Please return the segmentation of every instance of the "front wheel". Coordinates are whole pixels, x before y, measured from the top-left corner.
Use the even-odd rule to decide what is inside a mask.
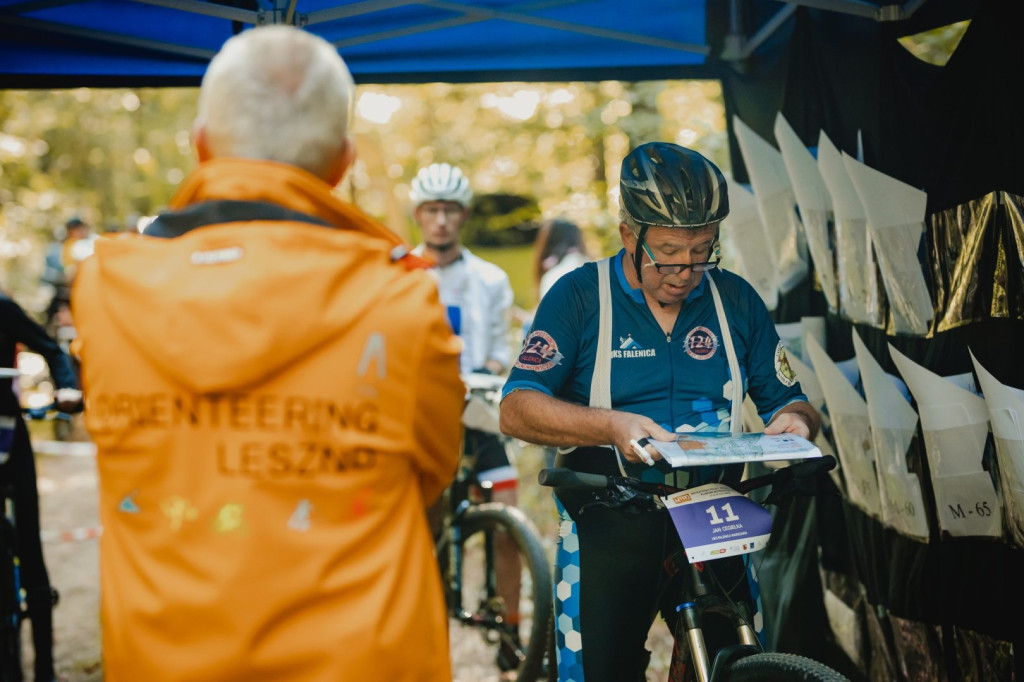
[[[447,533],[438,546],[438,557],[448,593],[453,671],[457,679],[532,682],[539,679],[543,670],[549,633],[552,629],[553,596],[549,563],[535,526],[519,509],[499,503],[485,503],[468,509],[457,524],[457,530],[461,536],[461,575],[455,575],[451,562],[453,533]],[[457,593],[453,588],[456,584],[462,587]]]
[[[738,659],[730,664],[717,679],[727,682],[761,682],[768,680],[775,682],[850,682],[848,678],[827,666],[812,659],[797,655],[785,653],[757,653]]]

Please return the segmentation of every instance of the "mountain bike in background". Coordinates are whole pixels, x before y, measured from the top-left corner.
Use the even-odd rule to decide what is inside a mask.
[[[490,500],[489,488],[474,477],[471,456],[462,458],[456,479],[444,495],[444,517],[435,548],[441,571],[450,623],[457,624],[459,632],[452,631],[452,665],[456,673],[468,673],[474,681],[494,680],[528,682],[541,679],[546,666],[546,650],[552,628],[553,596],[550,564],[535,524],[518,508]],[[469,392],[464,418],[472,427],[498,433],[496,407],[504,379],[494,375],[475,374],[463,377]],[[518,558],[518,581],[519,589],[518,622],[511,622],[500,581],[508,579],[508,568],[499,562],[496,548],[502,543],[514,547]],[[468,642],[466,635],[476,635]]]

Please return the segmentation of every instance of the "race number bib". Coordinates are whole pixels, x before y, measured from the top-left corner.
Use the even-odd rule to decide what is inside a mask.
[[[669,511],[690,563],[713,560],[757,551],[766,548],[771,528],[771,514],[758,504],[725,485],[712,483],[661,498]]]

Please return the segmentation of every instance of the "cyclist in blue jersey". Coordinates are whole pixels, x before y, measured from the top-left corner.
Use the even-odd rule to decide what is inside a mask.
[[[620,232],[623,248],[613,257],[584,265],[563,276],[544,297],[503,390],[500,415],[502,432],[529,442],[561,448],[555,464],[584,472],[665,480],[665,475],[648,465],[659,457],[652,445],[636,453],[629,443],[644,438],[672,440],[675,433],[704,430],[740,432],[743,396],[750,396],[770,433],[791,433],[813,439],[819,427],[819,417],[802,392],[765,305],[751,286],[738,275],[719,269],[719,225],[729,212],[726,180],[716,166],[697,152],[673,144],[654,142],[636,148],[623,159],[620,182]],[[591,504],[594,493],[555,489],[555,497],[562,520],[555,570],[557,636],[559,679],[579,682],[643,680],[649,655],[644,646],[652,622],[659,609],[671,626],[674,605],[657,603],[664,572],[662,563],[680,544],[667,513],[632,514]],[[742,557],[714,562],[715,572],[734,597],[748,602],[760,630],[756,584]],[[702,467],[672,472],[667,482],[681,486],[739,478],[741,465]]]

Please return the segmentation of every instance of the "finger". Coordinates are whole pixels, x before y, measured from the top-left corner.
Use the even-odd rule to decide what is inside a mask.
[[[638,459],[640,461],[651,467],[654,463],[654,458],[650,452],[645,447],[648,441],[647,437],[642,439],[630,441],[630,447],[633,453]]]
[[[672,441],[676,439],[676,434],[666,429],[655,423],[654,422],[648,430],[650,438],[653,440]]]

